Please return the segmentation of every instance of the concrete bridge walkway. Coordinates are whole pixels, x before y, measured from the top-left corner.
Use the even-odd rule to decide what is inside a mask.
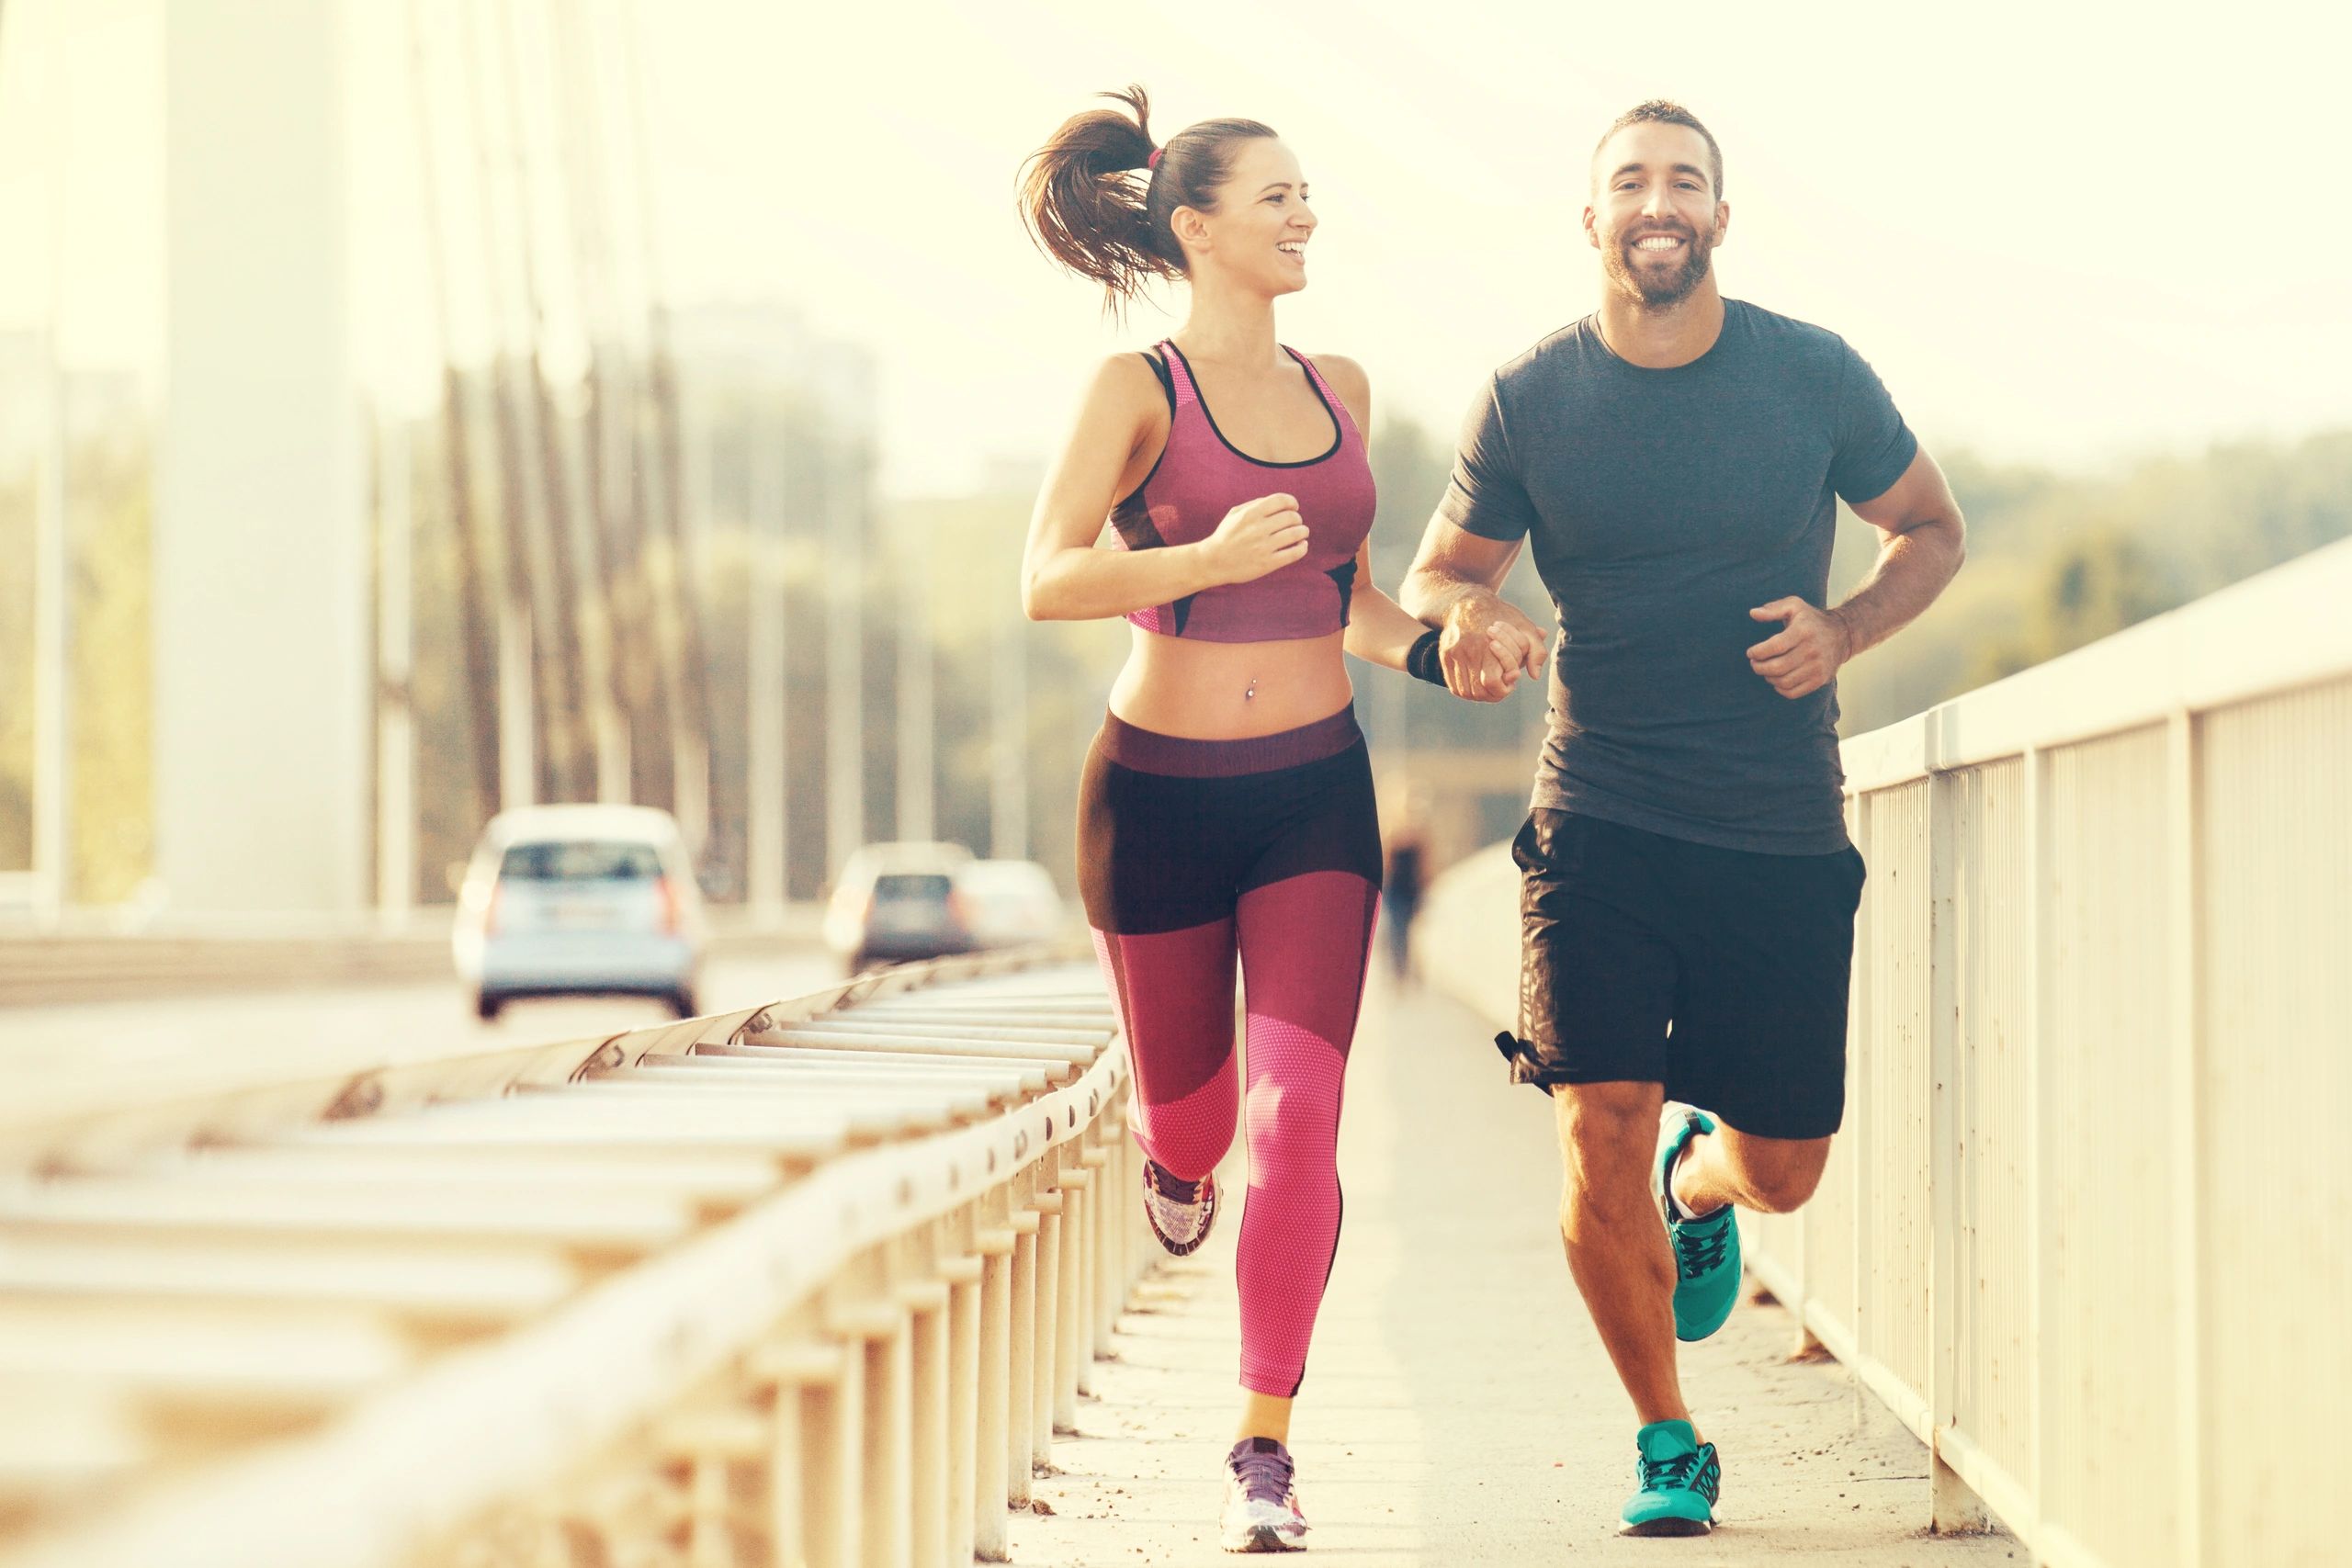
[[[1792,1320],[1777,1306],[1744,1303],[1722,1334],[1684,1354],[1685,1389],[1725,1462],[1720,1529],[1706,1540],[1633,1540],[1614,1534],[1615,1516],[1632,1480],[1633,1416],[1570,1280],[1554,1224],[1559,1170],[1547,1103],[1507,1083],[1486,1021],[1428,991],[1401,994],[1376,979],[1351,1068],[1340,1156],[1347,1219],[1293,1434],[1313,1559],[1363,1564],[1672,1563],[1677,1568],[1772,1562],[1961,1568],[2023,1560],[2006,1536],[1938,1540],[1926,1534],[1928,1455],[1835,1361],[1792,1361]],[[1057,1474],[1035,1484],[1044,1512],[1014,1517],[1012,1561],[1028,1565],[1184,1564],[1231,1562],[1216,1546],[1220,1467],[1236,1410],[1235,1212],[1200,1255],[1160,1263],[1118,1325],[1117,1361],[1096,1368],[1098,1398],[1080,1402],[1078,1438],[1056,1443]],[[1223,1178],[1241,1190],[1245,1158],[1238,1146]]]

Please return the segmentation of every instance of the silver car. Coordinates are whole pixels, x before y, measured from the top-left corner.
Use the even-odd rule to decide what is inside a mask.
[[[956,889],[965,909],[974,946],[982,950],[1045,943],[1073,934],[1065,905],[1046,867],[1032,860],[974,860],[957,868],[955,877]]]
[[[664,810],[634,807],[558,804],[503,812],[489,824],[463,877],[453,939],[455,962],[482,1019],[494,1019],[504,1003],[516,998],[574,995],[641,995],[662,999],[682,1018],[694,1016],[707,931],[697,886],[677,822]]]
[[[854,974],[878,964],[901,962],[968,952],[973,944],[967,912],[955,887],[956,873],[973,859],[968,850],[953,843],[899,841],[865,845],[849,856],[828,903],[822,928],[825,942]]]

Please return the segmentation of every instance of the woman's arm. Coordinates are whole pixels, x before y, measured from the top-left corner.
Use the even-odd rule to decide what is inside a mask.
[[[1232,509],[1211,537],[1193,544],[1136,551],[1098,549],[1095,543],[1116,500],[1143,477],[1142,454],[1159,444],[1167,409],[1158,379],[1136,354],[1122,354],[1105,360],[1088,389],[1077,423],[1040,492],[1024,550],[1022,592],[1023,612],[1033,620],[1103,619],[1169,603],[1214,586],[1251,580],[1305,555],[1307,533],[1292,497],[1276,493]]]
[[[1368,538],[1357,554],[1355,584],[1350,602],[1350,618],[1344,638],[1345,651],[1369,663],[1401,671],[1407,670],[1407,656],[1415,643],[1431,629],[1407,613],[1395,600],[1374,584]]]

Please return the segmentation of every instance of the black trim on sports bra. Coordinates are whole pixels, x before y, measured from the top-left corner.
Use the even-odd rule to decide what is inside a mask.
[[[1357,570],[1357,560],[1351,558],[1325,573],[1333,581],[1338,591],[1340,603],[1340,626],[1344,629],[1350,625],[1352,589]]]
[[[1230,453],[1247,462],[1263,468],[1287,469],[1316,466],[1334,457],[1344,444],[1344,427],[1303,356],[1284,345],[1283,352],[1298,362],[1310,388],[1333,424],[1332,445],[1319,456],[1305,460],[1280,462],[1259,458],[1240,450],[1221,431],[1188,359],[1170,338],[1166,344],[1182,360],[1193,386],[1194,397],[1213,432]]]
[[[1139,356],[1144,357],[1162,387],[1171,418],[1175,414],[1177,404],[1172,373],[1159,356],[1148,351],[1138,351]]]
[[[1137,351],[1140,357],[1145,358],[1162,386],[1168,402],[1170,419],[1170,435],[1151,468],[1133,490],[1116,502],[1113,510],[1114,519],[1141,494],[1164,463],[1169,446],[1172,445],[1176,402],[1172,372],[1158,355],[1148,351]]]

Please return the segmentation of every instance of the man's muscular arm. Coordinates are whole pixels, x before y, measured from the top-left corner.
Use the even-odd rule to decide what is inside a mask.
[[[1894,635],[1928,607],[1956,574],[1965,556],[1965,523],[1941,470],[1923,448],[1894,486],[1874,500],[1852,507],[1857,514],[1886,535],[1871,574],[1850,596],[1834,609],[1821,609],[1792,596],[1751,610],[1753,619],[1783,622],[1783,630],[1748,649],[1750,666],[1786,698],[1802,697],[1827,683],[1846,661]]]
[[[1550,636],[1497,592],[1525,541],[1498,541],[1469,533],[1440,515],[1430,523],[1414,564],[1400,586],[1398,601],[1415,618],[1441,629],[1440,656],[1450,691],[1471,700],[1495,702],[1510,694],[1521,675],[1541,676]]]

